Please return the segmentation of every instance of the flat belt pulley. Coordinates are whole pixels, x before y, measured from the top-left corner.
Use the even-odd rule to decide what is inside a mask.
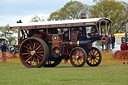
[[[60,55],[61,57],[61,54],[62,52],[60,47],[58,46],[56,46],[52,48],[52,53],[53,57],[58,58]]]

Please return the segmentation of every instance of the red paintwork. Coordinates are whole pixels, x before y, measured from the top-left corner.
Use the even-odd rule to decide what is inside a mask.
[[[60,45],[60,43],[59,42],[55,42],[51,44],[54,46],[55,45]]]

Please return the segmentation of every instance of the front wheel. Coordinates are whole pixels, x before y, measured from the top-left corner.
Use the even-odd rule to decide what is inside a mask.
[[[70,60],[71,64],[75,67],[80,67],[84,66],[84,65],[86,61],[87,56],[85,50],[83,48],[79,47],[75,47],[75,48],[71,50],[70,55]]]
[[[101,63],[102,57],[101,53],[97,48],[93,47],[92,47],[90,51],[91,52],[88,52],[87,60],[87,64],[92,67],[97,66]]]
[[[45,64],[48,58],[49,54],[49,50],[47,44],[44,42],[46,41],[44,41],[40,38],[34,37],[30,37],[32,38],[29,38],[23,41],[21,44],[19,53],[20,59],[24,66],[31,68],[35,68],[40,67],[44,64]]]

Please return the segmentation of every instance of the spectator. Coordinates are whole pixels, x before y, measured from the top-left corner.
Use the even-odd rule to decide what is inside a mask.
[[[116,48],[115,47],[115,38],[114,34],[111,35],[111,39],[112,49]]]
[[[104,35],[101,39],[102,43],[102,52],[106,51],[105,50],[105,49],[106,37]]]
[[[128,37],[127,32],[125,33],[125,37]]]
[[[15,42],[14,46],[15,52],[14,50],[14,55],[12,55],[16,58],[17,58],[16,53],[18,53],[18,44],[17,46]]]
[[[14,49],[15,51],[13,44],[10,48],[10,50],[11,58],[15,57],[13,56],[14,52]]]
[[[18,53],[17,49],[18,50],[16,43],[14,46],[13,44],[10,48],[11,59],[12,58],[17,58],[16,53]]]
[[[125,43],[125,39],[123,39],[123,42],[120,47],[121,50],[126,50]]]
[[[2,60],[2,54],[0,57],[0,60]],[[0,48],[0,54],[1,52],[1,46]]]
[[[128,43],[128,37],[127,33],[125,33],[125,37],[122,39],[125,39],[125,43]]]
[[[1,51],[3,59],[3,63],[6,63],[7,62],[7,58],[6,53],[7,46],[2,40],[1,45]]]
[[[106,53],[110,54],[110,48],[111,36],[109,34],[106,39]]]

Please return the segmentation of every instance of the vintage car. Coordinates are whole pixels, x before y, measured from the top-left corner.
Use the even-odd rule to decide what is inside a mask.
[[[30,23],[18,23],[9,27],[12,29],[18,29],[18,34],[19,52],[19,56],[22,63],[27,67],[33,68],[38,67],[44,66],[45,67],[54,67],[58,65],[62,60],[62,59],[69,60],[74,67],[82,67],[86,63],[90,66],[97,66],[101,63],[102,57],[101,53],[100,52],[96,47],[92,47],[92,43],[98,40],[101,40],[101,38],[103,35],[107,35],[110,27],[111,27],[111,20],[110,20],[106,18],[92,18],[88,19],[79,19],[73,20],[53,21],[36,22]]]

